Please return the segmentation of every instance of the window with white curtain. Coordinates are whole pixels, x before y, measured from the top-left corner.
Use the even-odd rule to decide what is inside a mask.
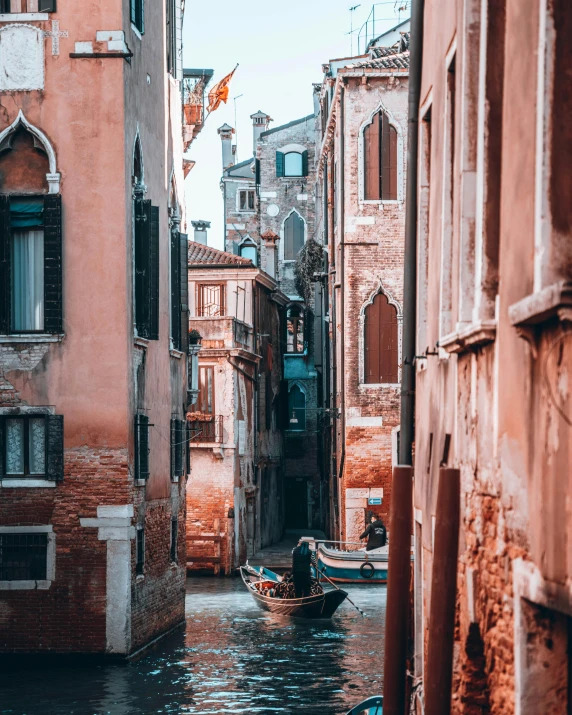
[[[11,269],[12,331],[17,332],[42,331],[44,327],[44,231],[38,227],[37,228],[12,230],[11,253]]]

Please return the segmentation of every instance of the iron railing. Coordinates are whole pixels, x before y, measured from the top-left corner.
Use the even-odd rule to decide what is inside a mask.
[[[45,580],[47,573],[47,533],[5,533],[0,535],[0,581],[37,580]]]
[[[222,443],[223,439],[223,419],[222,415],[213,415],[212,420],[203,420],[191,422],[191,439],[190,443],[191,447],[197,443]]]

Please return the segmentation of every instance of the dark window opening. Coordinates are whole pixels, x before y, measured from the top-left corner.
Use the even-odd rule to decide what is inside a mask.
[[[177,28],[176,5],[176,0],[167,0],[167,4],[166,8],[167,12],[166,24],[167,32],[166,44],[167,50],[167,71],[175,78],[177,74]]]
[[[371,123],[364,129],[364,174],[365,178],[364,195],[365,200],[398,200],[398,175],[397,152],[398,137],[396,129],[390,122],[389,118],[382,110],[374,115]]]
[[[303,219],[298,213],[294,211],[287,218],[284,224],[284,260],[295,260],[299,252],[304,245],[305,235],[305,228]]]
[[[303,353],[305,349],[304,332],[304,309],[296,305],[288,308],[286,318],[287,335],[286,344],[286,349],[287,353]]]
[[[365,383],[372,384],[393,384],[398,382],[398,325],[396,308],[390,304],[387,297],[382,293],[378,293],[375,297],[373,303],[365,309]]]
[[[306,428],[306,397],[304,393],[298,385],[293,385],[289,391],[288,396],[289,418],[288,429],[292,431],[304,431]]]
[[[199,366],[199,393],[197,401],[197,410],[202,413],[208,415],[214,415],[215,407],[214,369],[212,366]]]
[[[38,4],[34,8],[34,3],[29,0],[21,0],[13,5],[13,0],[0,0],[0,13],[6,14],[40,12],[56,12],[56,0],[38,0]]]
[[[186,438],[185,429],[185,421],[177,419],[171,419],[170,426],[171,468],[171,478],[178,478],[184,475],[184,471]]]
[[[144,575],[145,553],[145,542],[144,527],[137,527],[136,546],[136,575]]]
[[[134,272],[135,326],[138,336],[146,339],[155,340],[159,339],[159,208],[151,205],[149,200],[135,199],[134,206],[134,220],[135,224],[134,235]]]
[[[149,416],[138,414],[135,417],[135,480],[147,480],[149,477]]]
[[[239,190],[239,211],[244,212],[251,212],[255,211],[255,193],[256,193],[254,189],[250,190]]]
[[[139,32],[143,35],[145,31],[144,14],[144,0],[130,0],[130,15],[131,23],[136,27]]]
[[[48,533],[0,533],[0,581],[47,580],[47,555]]]
[[[188,235],[172,230],[171,235],[171,336],[173,348],[186,353],[188,346],[188,319],[189,315],[188,300]]]
[[[0,416],[0,478],[31,478],[38,477],[59,482],[63,477],[63,415],[49,415],[27,414],[28,415]]]
[[[171,535],[170,556],[170,560],[174,563],[178,563],[177,547],[178,537],[178,519],[172,519],[171,524]]]

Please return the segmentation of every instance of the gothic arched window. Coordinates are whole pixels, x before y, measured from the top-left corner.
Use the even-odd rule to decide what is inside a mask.
[[[398,167],[397,154],[398,138],[396,129],[391,123],[386,113],[380,110],[374,116],[371,122],[364,130],[364,200],[398,200]]]
[[[365,362],[364,377],[365,383],[374,384],[390,384],[398,382],[398,325],[396,308],[390,304],[386,295],[382,293],[378,293],[371,304],[365,308],[364,342],[365,346],[364,357]]]
[[[305,233],[304,221],[298,213],[293,211],[287,218],[284,224],[284,260],[295,260],[304,243]]]

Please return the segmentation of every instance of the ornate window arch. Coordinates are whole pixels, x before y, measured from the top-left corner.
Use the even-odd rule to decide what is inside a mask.
[[[133,146],[132,173],[133,193],[135,197],[141,198],[146,192],[146,187],[144,183],[144,164],[142,146],[139,130],[139,128],[137,128]]]
[[[297,255],[306,242],[307,226],[306,220],[296,209],[292,209],[285,218],[282,224],[281,231],[280,254],[280,259],[284,261],[292,261],[296,260]]]
[[[239,255],[244,258],[250,259],[254,266],[258,266],[258,248],[256,242],[249,236],[251,235],[247,235],[241,239],[238,245]]]
[[[359,382],[363,385],[398,385],[401,380],[402,325],[403,317],[401,305],[379,278],[379,284],[369,297],[360,310],[359,323]]]
[[[45,152],[48,159],[49,165],[49,171],[46,175],[50,194],[58,194],[60,190],[60,174],[57,169],[56,153],[47,137],[40,129],[29,123],[21,109],[14,122],[0,133],[0,152],[10,149],[12,141],[17,131],[22,127],[33,137],[35,146]]]
[[[361,126],[359,131],[358,156],[359,201],[393,201],[402,202],[404,198],[404,178],[403,171],[404,149],[403,134],[400,126],[389,109],[380,103]]]

